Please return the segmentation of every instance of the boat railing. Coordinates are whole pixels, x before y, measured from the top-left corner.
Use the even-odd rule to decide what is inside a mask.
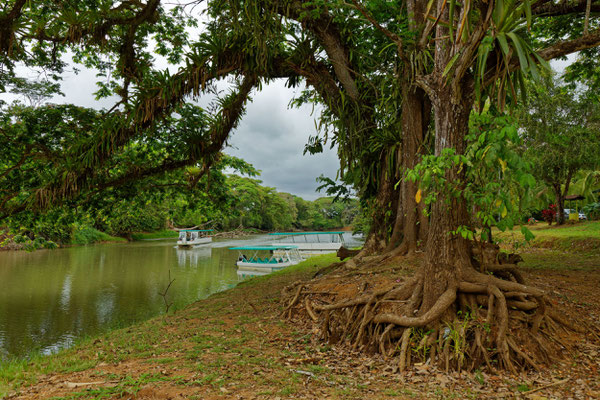
[[[291,240],[291,243],[297,243],[301,242],[308,243],[340,243],[344,244],[344,232],[340,231],[334,232],[280,232],[268,233],[272,236],[277,237],[277,241]],[[325,239],[329,236],[329,240]],[[313,238],[310,241],[309,238]]]
[[[266,257],[263,259],[259,257],[252,257],[249,259],[243,258],[245,257],[240,257],[238,261],[241,261],[250,263],[271,264],[275,264],[287,262],[290,261],[286,258],[270,258]]]

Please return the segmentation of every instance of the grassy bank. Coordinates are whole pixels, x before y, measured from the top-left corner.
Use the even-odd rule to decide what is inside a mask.
[[[178,238],[178,232],[170,230],[160,230],[162,231],[150,232],[137,232],[132,234],[131,236],[133,240],[151,240],[155,239],[174,238]]]
[[[535,239],[525,246],[527,247],[559,250],[564,251],[587,251],[600,250],[600,221],[568,223],[561,226],[553,224],[549,226],[545,223],[538,223],[528,227],[535,236]],[[518,244],[524,244],[523,236],[520,232],[520,229],[517,228],[511,231],[501,232],[495,232],[495,238],[500,240],[507,245]]]
[[[85,245],[100,243],[117,243],[128,242],[124,238],[112,236],[87,225],[74,224],[71,228],[70,237],[70,241],[63,243],[57,243],[47,240],[40,236],[32,241],[26,234],[12,234],[5,228],[0,228],[0,250],[21,250],[32,251],[44,248],[49,249],[53,249],[59,247],[65,247]]]
[[[85,245],[99,243],[109,243],[128,242],[124,238],[112,236],[96,229],[88,226],[76,226],[73,231],[72,240],[71,244],[76,245]]]

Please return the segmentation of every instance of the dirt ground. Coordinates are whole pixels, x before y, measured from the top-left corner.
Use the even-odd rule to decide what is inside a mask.
[[[319,340],[308,320],[294,313],[290,319],[282,317],[281,290],[292,283],[310,278],[322,265],[311,265],[274,276],[251,280],[229,291],[218,294],[165,318],[156,318],[143,324],[113,332],[39,364],[32,365],[19,379],[13,380],[14,390],[7,399],[259,399],[461,399],[468,398],[587,399],[600,398],[600,343],[597,339],[600,326],[600,254],[569,254],[535,249],[525,254],[521,269],[528,282],[545,290],[568,319],[586,327],[588,334],[578,336],[575,348],[565,356],[563,361],[545,368],[542,372],[532,372],[513,375],[507,373],[493,374],[484,369],[468,373],[444,372],[425,364],[414,365],[408,372],[401,374],[394,360],[385,360],[380,354],[368,355],[354,352],[344,345],[329,345]],[[390,279],[390,274],[410,274],[410,267],[367,276],[372,286]]]

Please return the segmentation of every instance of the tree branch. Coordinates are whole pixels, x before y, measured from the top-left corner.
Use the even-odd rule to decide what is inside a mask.
[[[286,18],[290,18],[299,22],[306,26],[316,37],[318,41],[328,55],[334,69],[336,76],[349,97],[357,102],[359,96],[359,92],[353,76],[353,70],[349,59],[347,46],[345,46],[338,28],[330,14],[325,10],[316,18],[301,18],[301,16],[306,9],[300,1],[295,1],[288,6],[281,5],[278,13]]]
[[[594,32],[576,39],[570,40],[562,41],[550,46],[549,47],[537,52],[544,60],[549,60],[564,56],[572,53],[594,47],[600,45],[600,30],[593,31]]]
[[[11,52],[11,45],[14,39],[14,35],[13,26],[14,22],[21,16],[22,9],[28,0],[17,0],[10,11],[4,16],[0,18],[0,53],[7,53],[9,56]]]
[[[575,13],[581,13],[586,11],[588,0],[577,0],[572,2],[562,1],[556,3],[549,1],[540,2],[532,7],[532,15],[542,16],[546,17],[555,16],[567,15]],[[590,0],[590,12],[600,12],[600,4],[596,4],[592,5]]]

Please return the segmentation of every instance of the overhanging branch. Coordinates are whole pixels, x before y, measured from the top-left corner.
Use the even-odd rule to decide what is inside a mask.
[[[550,46],[549,47],[537,52],[544,60],[549,60],[568,55],[572,53],[591,48],[596,47],[600,45],[600,30],[597,30],[592,33],[588,34],[576,39],[570,40],[562,41]]]

